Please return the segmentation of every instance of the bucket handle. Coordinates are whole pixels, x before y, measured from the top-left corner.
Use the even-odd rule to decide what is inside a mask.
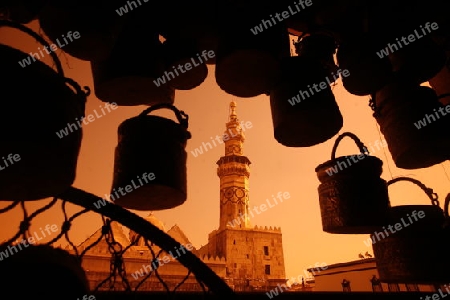
[[[432,205],[438,206],[439,207],[440,206],[437,193],[434,192],[433,189],[429,188],[421,182],[418,180],[413,178],[407,177],[397,177],[387,182],[387,186],[388,186],[399,181],[408,181],[413,183],[417,185],[424,191],[431,201]],[[450,194],[449,194],[446,199],[446,203],[447,207],[448,205],[447,201],[450,201]]]
[[[335,160],[336,158],[336,151],[339,144],[342,139],[347,136],[353,139],[358,147],[362,155],[363,154],[369,155],[370,154],[367,148],[359,138],[354,134],[350,132],[345,132],[338,136],[338,137],[335,142],[333,147],[331,156],[331,160]]]
[[[161,103],[149,107],[139,114],[138,117],[141,118],[145,117],[150,112],[158,109],[165,108],[172,110],[175,114],[181,126],[185,129],[186,129],[186,138],[189,139],[191,138],[191,135],[189,131],[187,131],[188,127],[188,123],[189,117],[185,112],[177,109],[174,105],[165,103]]]
[[[72,79],[65,77],[61,62],[55,52],[51,51],[49,54],[51,57],[55,65],[56,71],[64,80],[64,82],[70,85],[75,89],[76,93],[80,98],[81,101],[85,101],[87,96],[89,96],[91,92],[89,86],[84,86],[83,89],[79,86],[79,84]],[[7,20],[0,20],[0,27],[9,27],[17,29],[29,35],[35,39],[45,47],[51,48],[47,41],[44,38],[28,27],[16,22],[11,21]]]
[[[450,198],[450,193],[446,196],[444,204],[444,211],[445,217],[448,219],[446,220],[450,220],[449,217],[450,219],[448,208],[449,208]]]
[[[0,27],[4,26],[14,28],[19,30],[31,36],[44,46],[44,47],[51,48],[47,41],[41,36],[28,27],[18,23],[7,20],[0,20]],[[57,70],[57,73],[63,77],[64,77],[64,72],[60,61],[58,57],[54,51],[51,51],[49,55],[52,57],[54,63]]]

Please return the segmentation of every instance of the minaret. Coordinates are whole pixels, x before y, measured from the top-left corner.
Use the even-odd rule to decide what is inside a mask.
[[[228,227],[237,229],[242,228],[250,228],[249,211],[249,180],[250,170],[249,165],[251,163],[247,157],[243,155],[243,143],[245,139],[241,125],[236,114],[236,102],[232,101],[230,104],[229,120],[226,124],[226,130],[223,136],[223,140],[225,144],[225,156],[222,156],[217,162],[218,166],[217,170],[217,174],[220,179],[220,220],[219,231]]]

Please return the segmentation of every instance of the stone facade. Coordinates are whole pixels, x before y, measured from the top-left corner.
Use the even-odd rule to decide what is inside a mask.
[[[217,256],[226,258],[226,277],[229,281],[234,283],[235,288],[241,290],[249,290],[270,289],[280,284],[286,283],[284,262],[282,246],[282,235],[279,228],[269,229],[256,226],[252,229],[237,229],[229,228],[222,230],[216,230],[209,234],[209,240],[208,244],[199,249],[198,253],[201,257],[209,255]]]

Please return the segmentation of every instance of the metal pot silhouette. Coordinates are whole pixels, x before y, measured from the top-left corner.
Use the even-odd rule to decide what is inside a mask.
[[[426,168],[442,162],[448,159],[450,150],[450,139],[447,133],[450,128],[450,117],[441,115],[438,111],[446,109],[439,101],[436,92],[428,87],[422,86],[403,78],[395,77],[391,82],[373,95],[370,104],[374,112],[374,116],[388,144],[388,148],[397,167],[405,169],[413,169]]]
[[[141,15],[146,10],[135,10],[141,14],[127,18],[122,30],[110,54],[106,59],[99,61],[91,61],[91,67],[94,83],[94,91],[97,98],[104,102],[115,102],[120,106],[153,105],[161,103],[173,104],[174,100],[175,90],[170,85],[164,73],[165,69],[162,52],[162,47],[157,30],[151,27],[146,17]]]
[[[60,61],[54,52],[50,52],[57,71],[38,60],[34,61],[28,54],[6,45],[0,44],[0,63],[3,72],[7,74],[0,83],[0,87],[5,95],[3,100],[0,121],[0,133],[1,137],[0,150],[0,200],[35,200],[55,196],[71,186],[75,178],[77,161],[82,139],[81,121],[84,116],[86,98],[90,90],[85,91],[73,80],[65,77]],[[30,29],[23,25],[7,21],[0,21],[0,25],[14,28],[22,31],[33,37],[45,47],[49,47],[46,41]]]
[[[11,255],[9,257],[0,261],[0,279],[2,283],[2,298],[7,298],[7,296],[19,292],[22,299],[27,299],[35,297],[42,299],[56,300],[61,299],[80,299],[85,295],[89,295],[89,285],[84,271],[78,258],[64,250],[45,245],[23,245],[21,242],[14,245],[0,245],[0,250]]]
[[[202,0],[188,1],[177,0],[170,2],[152,2],[149,8],[150,3],[146,3],[142,9],[148,9],[147,15],[156,19],[156,24],[158,24],[159,32],[165,39],[170,40],[175,39],[188,40],[194,43],[199,52],[208,51],[212,51],[217,52],[218,36],[218,24],[219,20],[217,12],[219,11],[217,6],[221,4],[220,2],[212,2],[208,0]],[[205,64],[215,64],[216,56],[207,60]],[[163,13],[159,12],[170,11],[171,17],[170,23],[167,20],[167,16]],[[185,49],[178,49],[183,52]]]
[[[270,97],[270,102],[275,139],[281,144],[288,147],[309,147],[326,141],[338,133],[343,125],[343,119],[330,86],[325,82],[328,74],[327,70],[323,66],[319,61],[309,59],[305,57],[295,56],[282,60],[282,80],[271,90]],[[311,88],[313,84],[317,85],[323,82],[326,86],[318,91]]]
[[[411,182],[419,186],[431,200],[432,205],[406,205],[394,206],[390,207],[389,219],[379,231],[371,234],[372,245],[381,282],[394,283],[418,283],[427,284],[448,283],[450,279],[449,264],[448,260],[442,259],[450,251],[448,224],[448,196],[445,205],[445,212],[440,208],[437,194],[418,180],[407,177],[398,177],[387,182],[388,186],[400,181],[406,181]],[[395,225],[395,232],[391,229]]]
[[[435,26],[440,28],[445,24],[439,23],[435,23],[439,18],[439,10],[438,5],[445,9],[446,4],[442,5],[436,1],[428,7],[412,5],[406,5],[400,2],[389,2],[389,9],[386,9],[387,2],[379,1],[370,5],[370,9],[367,12],[367,30],[377,37],[384,44],[377,50],[387,56],[392,64],[394,72],[408,79],[417,84],[419,84],[427,81],[437,74],[444,65],[445,61],[445,52],[432,40],[431,36],[435,36],[437,32]],[[434,10],[432,14],[429,14],[430,10]]]
[[[375,37],[368,34],[354,34],[343,39],[338,48],[336,55],[337,61],[340,68],[349,70],[350,76],[341,78],[344,87],[349,93],[360,96],[372,94],[388,83],[392,75],[392,66],[388,56],[381,58],[376,54],[381,44]]]
[[[444,66],[446,61],[446,54],[442,47],[438,46],[429,36],[422,36],[420,39],[400,49],[389,54],[389,58],[393,67],[393,71],[410,80],[419,84],[427,81],[437,75]]]
[[[222,4],[221,15],[215,73],[216,81],[219,87],[227,93],[238,97],[247,98],[269,93],[274,86],[280,79],[280,59],[290,55],[288,31],[283,23],[276,24],[259,33],[250,30],[271,12],[260,5],[250,7],[243,3]],[[229,22],[230,18],[234,21]]]
[[[186,166],[187,156],[185,149],[186,144],[191,135],[188,130],[188,117],[184,112],[169,104],[160,104],[149,107],[136,117],[124,121],[118,128],[118,144],[115,151],[114,176],[111,193],[112,200],[117,204],[129,209],[144,210],[161,210],[175,207],[185,202],[187,195]],[[167,107],[174,112],[180,124],[168,119],[157,116],[147,116],[148,112]],[[126,193],[120,192],[125,189]]]
[[[47,36],[65,52],[76,58],[87,61],[100,60],[104,60],[109,56],[120,33],[127,16],[119,16],[114,10],[123,3],[114,0],[110,1],[78,1],[69,0],[65,1],[53,0],[49,0],[40,12],[38,17],[40,26]],[[78,32],[79,38],[74,38],[69,35],[70,32]]]
[[[167,83],[175,89],[184,90],[190,90],[200,85],[206,79],[208,72],[206,62],[209,56],[205,55],[206,49],[202,54],[199,49],[198,49],[194,40],[175,38],[169,38],[162,44],[164,60],[166,65],[165,73],[167,78],[171,80]],[[181,65],[181,70],[177,71]]]
[[[318,189],[323,231],[330,233],[343,234],[366,234],[371,233],[385,223],[388,217],[389,202],[386,181],[380,178],[382,171],[382,161],[374,156],[370,156],[367,149],[357,136],[349,132],[345,132],[337,138],[332,151],[332,155],[330,160],[316,167],[315,171],[320,183]],[[361,152],[360,154],[348,156],[335,157],[335,152],[340,141],[347,136],[352,138],[358,146]]]
[[[336,51],[337,45],[333,36],[322,32],[315,32],[313,33],[305,34],[299,37],[298,41],[294,43],[296,51],[299,57],[301,57],[307,60],[314,60],[320,64],[325,72],[325,76],[329,77],[331,82],[335,82],[338,77],[333,76],[338,69],[334,61],[334,55]]]

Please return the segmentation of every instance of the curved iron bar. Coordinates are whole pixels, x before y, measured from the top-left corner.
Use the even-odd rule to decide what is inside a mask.
[[[106,205],[98,208],[93,204],[102,199],[102,198],[77,188],[71,187],[57,197],[79,206],[91,209],[93,211],[110,218],[118,222],[141,235],[145,238],[153,242],[162,249],[167,252],[171,251],[174,248],[179,248],[183,246],[170,236],[151,223],[131,212],[113,203],[106,202]],[[211,292],[218,296],[228,299],[232,299],[237,296],[232,289],[215,273],[196,256],[189,251],[177,258],[177,260],[192,272],[199,280],[206,284]]]

